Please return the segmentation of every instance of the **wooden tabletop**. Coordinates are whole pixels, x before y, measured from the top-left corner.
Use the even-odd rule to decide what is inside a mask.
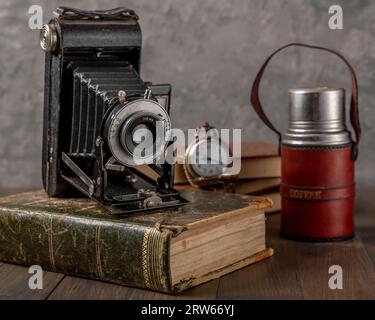
[[[30,290],[28,286],[29,277],[28,268],[0,262],[0,299],[375,299],[375,220],[373,216],[375,210],[374,187],[368,186],[360,186],[358,195],[356,219],[357,233],[355,239],[343,242],[315,244],[289,241],[279,237],[280,214],[275,214],[267,218],[267,238],[268,246],[273,248],[276,253],[273,257],[177,295],[168,295],[145,290],[126,287],[44,271],[43,290]],[[342,267],[343,273],[343,289],[331,290],[328,285],[330,275],[328,270],[331,265],[338,265]],[[16,190],[0,190],[0,194],[5,195]]]

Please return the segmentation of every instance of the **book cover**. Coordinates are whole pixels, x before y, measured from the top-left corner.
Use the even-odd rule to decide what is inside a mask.
[[[169,293],[178,292],[216,278],[250,264],[271,256],[273,251],[265,247],[265,237],[264,210],[271,206],[271,201],[266,198],[227,194],[222,194],[218,197],[207,191],[183,190],[183,194],[190,202],[187,206],[177,209],[161,210],[146,214],[141,213],[121,217],[111,216],[87,198],[72,199],[48,198],[43,191],[25,193],[0,198],[0,261],[28,266],[36,264],[46,270],[89,278]],[[201,266],[194,270],[193,265]]]

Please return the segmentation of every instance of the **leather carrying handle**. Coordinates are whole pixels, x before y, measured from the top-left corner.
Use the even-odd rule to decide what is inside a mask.
[[[56,9],[54,13],[57,18],[67,20],[130,20],[128,19],[138,20],[139,18],[137,14],[132,10],[125,7],[121,7],[108,10],[94,10],[90,11],[73,8],[69,7],[61,6]]]
[[[251,104],[263,122],[273,131],[278,135],[279,141],[279,151],[280,149],[282,134],[276,129],[267,116],[264,111],[259,96],[259,88],[262,77],[266,67],[274,55],[287,48],[294,46],[315,49],[325,51],[333,54],[340,58],[347,66],[350,72],[352,83],[351,90],[350,117],[351,123],[355,133],[356,138],[353,143],[352,152],[352,160],[355,161],[358,156],[358,147],[361,136],[361,130],[359,118],[358,103],[358,89],[357,78],[354,70],[345,57],[334,50],[318,46],[299,43],[291,43],[281,47],[275,51],[266,59],[254,80],[251,91]]]

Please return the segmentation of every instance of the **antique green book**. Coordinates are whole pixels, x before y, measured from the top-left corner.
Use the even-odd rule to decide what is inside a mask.
[[[0,198],[0,261],[28,266],[37,264],[46,270],[131,286],[170,293],[178,292],[216,278],[272,255],[273,251],[265,246],[265,221],[264,210],[272,205],[270,199],[205,191],[184,190],[183,194],[191,203],[178,209],[166,209],[145,214],[140,213],[122,217],[111,216],[89,199],[70,199],[48,198],[43,191],[24,193]]]

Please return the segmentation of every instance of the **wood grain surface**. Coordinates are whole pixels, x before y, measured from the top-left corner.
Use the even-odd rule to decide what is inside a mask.
[[[279,237],[280,214],[271,215],[267,219],[267,238],[268,246],[274,248],[275,256],[227,275],[223,277],[184,292],[178,295],[169,295],[140,289],[124,287],[96,281],[47,272],[44,273],[43,284],[44,290],[31,290],[27,287],[30,276],[27,268],[4,263],[0,263],[0,299],[375,299],[375,220],[372,216],[375,209],[375,204],[372,198],[375,188],[367,186],[359,189],[359,195],[357,203],[357,236],[352,240],[341,242],[316,244],[290,241]],[[343,270],[343,290],[331,290],[328,285],[329,275],[328,270],[331,265],[340,265]],[[3,189],[2,194],[10,193]]]

